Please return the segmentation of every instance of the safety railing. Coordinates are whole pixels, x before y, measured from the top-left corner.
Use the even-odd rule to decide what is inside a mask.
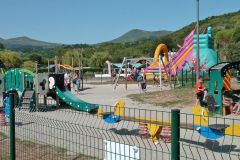
[[[0,159],[11,159],[15,157],[11,154],[15,153],[16,159],[105,159],[109,160],[122,159],[127,159],[132,160],[139,159],[143,160],[176,159],[236,159],[240,159],[240,119],[237,117],[209,117],[205,111],[197,108],[193,114],[182,113],[178,110],[163,111],[126,107],[122,108],[120,102],[114,106],[101,105],[96,112],[89,113],[73,110],[69,106],[62,104],[59,107],[55,105],[46,106],[42,111],[31,112],[15,108],[15,117],[3,118],[6,123],[1,122],[0,129]],[[48,104],[52,104],[52,100],[48,99]],[[14,118],[15,122],[11,120]]]

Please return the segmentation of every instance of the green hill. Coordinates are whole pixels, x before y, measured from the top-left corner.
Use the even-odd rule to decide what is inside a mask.
[[[215,36],[216,37],[218,33],[224,31],[228,30],[229,31],[237,28],[240,27],[240,9],[239,11],[225,14],[217,16],[210,16],[203,20],[200,20],[199,27],[200,25],[200,30],[199,28],[200,33],[201,33],[205,32],[207,27],[210,26],[213,28],[213,32]],[[195,27],[196,23],[194,22],[168,35],[166,36],[172,37],[176,42],[177,43],[181,43],[186,35]]]
[[[0,43],[1,43],[6,47],[4,48],[10,49],[27,48],[41,48],[54,47],[60,45],[55,43],[50,43],[42,41],[36,40],[23,36],[24,37],[19,37],[8,39],[4,39],[0,38]]]
[[[240,9],[239,11],[225,14],[217,16],[212,16],[208,17],[205,19],[200,21],[200,30],[199,28],[200,33],[204,33],[205,32],[207,27],[210,26],[213,28],[214,42],[214,46],[216,51],[217,50],[219,54],[222,61],[235,61],[240,59],[240,53],[239,55],[240,45]],[[182,43],[185,36],[195,27],[196,23],[191,23],[191,24],[184,27],[170,34],[163,38],[165,38],[170,39],[175,46]]]
[[[141,40],[152,39],[158,39],[171,33],[171,31],[162,30],[160,31],[146,31],[138,29],[133,29],[119,37],[109,42],[116,43],[118,43],[133,42]]]

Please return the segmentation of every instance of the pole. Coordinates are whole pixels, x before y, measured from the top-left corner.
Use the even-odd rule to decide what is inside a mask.
[[[57,56],[55,56],[55,73],[58,73],[58,67],[57,60]]]
[[[161,67],[160,63],[161,65],[161,58],[159,54],[159,80],[160,86],[160,90],[162,90],[162,78]]]
[[[78,56],[79,66],[79,78],[81,73],[80,69],[81,65],[80,56],[80,51],[78,49],[78,54],[79,52]]]
[[[38,72],[38,62],[35,63],[36,75]]]
[[[73,66],[74,66],[73,62],[74,64],[73,59],[73,55],[71,61],[72,61],[72,72],[74,72],[74,67]]]
[[[81,61],[81,77],[82,83],[82,87],[81,87],[83,91],[83,87],[84,75],[83,76],[84,73],[82,59]],[[86,76],[87,76],[87,75],[86,74]]]
[[[185,72],[185,75],[186,73],[185,77],[186,85],[188,80],[187,73],[187,69]]]
[[[172,51],[170,51],[170,61],[169,74],[170,88],[172,88],[172,86],[171,79],[172,81],[171,76],[172,74],[171,73],[172,59]]]
[[[172,133],[171,137],[172,141],[171,142],[171,159],[174,160],[180,160],[180,141],[179,143],[180,139],[180,110],[178,109],[174,109],[172,110],[171,111],[171,135]]]
[[[38,97],[39,99],[38,94],[38,63],[36,63],[36,71],[35,84],[35,91],[36,89],[35,96],[36,96],[35,103],[36,107],[35,105],[36,108],[35,108],[38,112]]]
[[[192,67],[192,87],[194,87],[194,69],[193,71],[194,67]]]
[[[183,72],[184,72],[182,68],[181,74],[181,78],[182,86],[184,86],[183,79],[183,75],[184,77]]]
[[[10,160],[15,160],[16,158],[16,152],[15,147],[16,149],[15,142],[15,118],[14,103],[14,94],[12,93],[10,93]]]
[[[196,28],[197,32],[197,48],[196,46],[197,51],[196,54],[197,52],[196,57],[196,80],[198,80],[199,76],[199,67],[200,63],[199,54],[199,0],[196,0],[196,5],[197,15],[196,19],[197,17],[197,24]]]
[[[49,60],[48,58],[48,75],[49,73],[50,67]]]
[[[125,64],[125,90],[127,90],[127,70],[129,66],[129,62],[128,64],[126,59]]]

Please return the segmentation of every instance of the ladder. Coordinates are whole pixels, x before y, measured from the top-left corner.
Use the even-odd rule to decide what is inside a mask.
[[[33,111],[34,105],[34,100],[35,102],[34,97],[34,91],[30,90],[26,90],[23,95],[22,97],[22,101],[21,104],[20,109],[25,109],[23,110],[27,109],[26,110],[28,109],[29,111]]]

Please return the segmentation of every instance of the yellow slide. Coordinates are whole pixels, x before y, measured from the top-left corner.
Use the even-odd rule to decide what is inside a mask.
[[[163,50],[164,55],[163,58],[163,62],[164,64],[162,65],[167,65],[169,62],[168,49],[166,45],[164,44],[159,44],[156,49],[154,55],[154,63],[159,63],[159,56]]]

